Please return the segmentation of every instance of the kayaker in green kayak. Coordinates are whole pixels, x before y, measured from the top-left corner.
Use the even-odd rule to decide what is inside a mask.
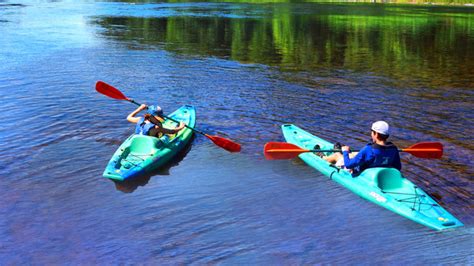
[[[165,120],[160,116],[164,115],[162,109],[158,106],[152,106],[148,107],[147,105],[143,104],[136,109],[127,116],[127,120],[132,123],[136,124],[135,134],[153,136],[160,137],[164,134],[174,134],[178,132],[185,127],[185,124],[181,122],[176,128],[172,129],[163,127],[161,123]],[[150,111],[142,117],[135,117],[138,113],[146,109]],[[153,124],[150,120],[152,115],[155,119]]]
[[[379,121],[372,123],[371,132],[372,143],[368,144],[357,153],[354,158],[349,158],[350,146],[344,146],[341,148],[344,161],[344,168],[352,170],[352,176],[355,177],[359,175],[365,169],[377,167],[396,168],[397,170],[401,170],[401,163],[398,148],[392,143],[387,141],[389,134],[389,125],[384,121]]]

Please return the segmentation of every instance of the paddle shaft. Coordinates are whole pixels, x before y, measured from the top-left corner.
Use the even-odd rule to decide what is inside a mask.
[[[313,150],[295,149],[268,149],[267,152],[298,152],[302,153],[311,152],[342,152],[342,150],[333,149],[327,150]],[[400,149],[397,151],[402,152],[436,152],[440,150],[438,149],[425,149],[408,148],[404,149]],[[350,152],[357,152],[361,150],[359,150],[350,150]]]
[[[267,152],[297,152],[301,153],[312,152],[341,152],[341,150],[312,150],[294,149],[268,149]]]
[[[308,149],[304,149],[294,144],[285,142],[267,142],[264,147],[264,154],[267,159],[290,159],[295,157],[302,153],[313,152],[342,152],[341,149],[314,149],[310,150]],[[443,147],[441,143],[437,142],[421,142],[413,145],[407,148],[402,149],[398,149],[399,152],[407,152],[419,158],[438,159],[442,158],[443,151]],[[361,150],[351,150],[356,152]]]

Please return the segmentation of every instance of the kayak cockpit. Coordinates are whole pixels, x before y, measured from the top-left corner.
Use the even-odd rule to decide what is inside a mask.
[[[122,168],[129,169],[133,166],[142,162],[149,157],[153,156],[157,149],[160,144],[157,138],[145,136],[140,136],[138,135],[133,137],[130,145],[122,150],[123,151],[114,167],[118,169]]]
[[[154,149],[155,149],[160,145],[159,140],[158,138],[146,136],[139,135],[135,136],[134,136],[129,147],[126,148],[129,149],[131,153],[152,153]]]

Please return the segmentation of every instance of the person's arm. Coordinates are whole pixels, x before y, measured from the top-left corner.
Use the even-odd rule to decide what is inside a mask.
[[[352,169],[358,166],[363,164],[365,161],[367,150],[367,149],[365,146],[360,152],[356,153],[358,154],[353,158],[352,159],[349,157],[350,149],[348,146],[344,146],[340,149],[343,151],[344,162],[344,166],[349,169]]]
[[[184,128],[185,126],[186,125],[182,122],[180,122],[180,123],[177,127],[173,129],[167,128],[162,127],[163,133],[168,134],[174,134],[178,132]]]
[[[178,132],[185,127],[185,124],[182,122],[181,121],[177,128],[173,128],[175,129],[167,128],[163,127],[160,123],[160,125],[156,125],[155,127],[159,128],[159,131],[164,134],[174,134]]]
[[[139,112],[147,108],[147,105],[143,104],[137,108],[137,109],[130,113],[127,117],[127,121],[137,124],[140,119],[139,117],[135,117]]]

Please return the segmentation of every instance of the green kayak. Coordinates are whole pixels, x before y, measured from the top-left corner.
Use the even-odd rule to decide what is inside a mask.
[[[104,177],[115,180],[122,181],[140,175],[148,173],[162,166],[169,161],[181,150],[186,146],[192,137],[193,131],[188,128],[184,128],[176,134],[172,136],[166,135],[160,138],[134,134],[127,138],[120,146],[114,154],[108,164],[103,174]],[[194,106],[189,105],[184,105],[168,116],[174,120],[185,123],[190,127],[194,127],[196,118]],[[163,124],[165,127],[172,128],[178,125],[176,122],[166,119]]]
[[[440,230],[462,226],[464,225],[447,211],[438,204],[428,195],[424,191],[402,176],[400,172],[393,168],[371,168],[364,171],[358,176],[354,178],[348,171],[335,167],[313,153],[302,153],[298,156],[309,165],[331,179],[337,182],[359,196],[409,219],[421,224],[437,230]],[[294,144],[304,149],[313,149],[316,144],[320,145],[322,150],[329,150],[333,149],[333,144],[327,141],[315,136],[292,124],[286,124],[282,126],[283,135],[287,142]]]

